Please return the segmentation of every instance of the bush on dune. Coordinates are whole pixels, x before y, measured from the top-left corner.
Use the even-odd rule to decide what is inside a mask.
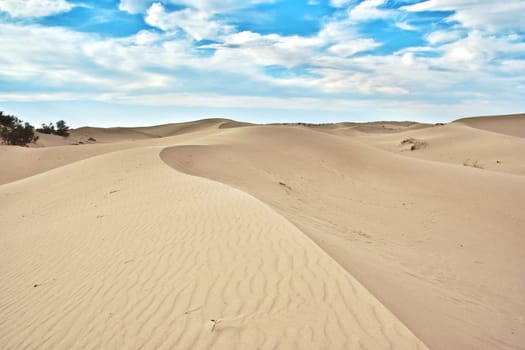
[[[16,116],[6,114],[0,110],[0,136],[2,143],[9,145],[17,145],[24,146],[30,143],[38,140],[38,136],[35,136],[35,129],[29,122],[24,122]],[[55,123],[43,124],[41,128],[36,129],[36,131],[46,134],[51,134],[66,137],[71,133],[69,127],[64,120],[60,120]]]
[[[17,125],[21,123],[22,123],[22,121],[16,117],[12,115],[3,114],[5,113],[1,111],[0,112],[0,125],[7,128],[13,128]]]
[[[53,123],[48,124],[50,125],[42,124],[41,128],[36,129],[36,131],[45,134],[53,134],[56,132]]]
[[[14,116],[5,114],[0,111],[0,136],[4,144],[11,145],[17,145],[24,146],[31,142],[35,142],[39,137],[34,135],[34,127],[30,124],[21,120]]]
[[[65,137],[69,136],[69,127],[64,120],[58,120],[54,126],[52,122],[47,125],[42,123],[42,127],[37,129],[38,132],[46,134],[52,134]]]
[[[69,136],[69,127],[64,120],[60,120],[56,122],[56,133],[57,135],[66,137]]]

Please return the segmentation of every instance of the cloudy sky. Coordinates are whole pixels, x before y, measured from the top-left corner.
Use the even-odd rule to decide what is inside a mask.
[[[0,0],[0,109],[37,124],[46,121],[64,119],[72,125],[143,125],[211,117],[226,117],[257,122],[288,121],[393,120],[448,121],[464,116],[525,112],[525,0],[211,0]]]

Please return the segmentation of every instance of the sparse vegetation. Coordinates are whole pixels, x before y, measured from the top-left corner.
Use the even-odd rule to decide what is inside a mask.
[[[39,137],[34,135],[34,128],[30,123],[24,122],[18,118],[12,115],[7,115],[0,111],[0,135],[4,144],[11,145],[15,145],[24,146],[31,142],[35,142]]]
[[[291,186],[290,186],[283,182],[279,181],[278,183],[282,186],[288,190],[292,190]]]
[[[409,139],[405,139],[399,144],[402,146],[409,146],[409,148],[412,152],[413,151],[423,148],[427,145],[426,142],[412,138],[407,138]]]
[[[212,332],[214,332],[217,326],[221,321],[222,320],[218,320],[212,319],[210,320],[212,323],[211,333]]]
[[[48,134],[53,134],[56,132],[53,123],[51,123],[47,125],[46,124],[42,124],[41,128],[35,130],[41,133]]]
[[[65,137],[69,136],[69,127],[64,120],[60,120],[55,123],[55,125],[52,123],[46,124],[42,124],[41,128],[39,128],[35,131],[46,134],[52,134]]]
[[[22,120],[15,116],[6,114],[0,110],[0,136],[2,140],[2,143],[9,145],[17,145],[24,146],[32,142],[37,141],[39,137],[35,135],[35,128],[30,123],[22,121]],[[46,134],[52,134],[65,137],[69,136],[69,127],[64,120],[60,120],[55,123],[43,124],[41,128],[36,129],[36,131]]]
[[[69,127],[64,120],[60,120],[56,122],[56,134],[60,136],[65,136],[65,137],[69,136]]]
[[[473,167],[479,169],[484,169],[484,167],[477,161],[479,160],[473,161],[471,163],[470,159],[468,159],[464,161],[463,164],[465,166]]]

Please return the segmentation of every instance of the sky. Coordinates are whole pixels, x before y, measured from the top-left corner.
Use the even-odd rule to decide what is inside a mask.
[[[445,122],[467,116],[519,113],[525,111],[525,0],[156,0],[0,0],[0,110],[36,124],[64,119],[72,126],[122,126],[147,125],[219,117],[262,123],[300,121],[315,122],[390,120],[413,120],[425,122]]]

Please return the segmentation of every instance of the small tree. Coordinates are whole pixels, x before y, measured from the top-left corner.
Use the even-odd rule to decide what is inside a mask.
[[[42,123],[42,127],[36,130],[37,131],[41,133],[48,134],[53,134],[66,137],[69,136],[69,127],[64,120],[60,120],[56,122],[56,126],[52,123],[47,124],[49,125],[43,124]]]
[[[15,117],[11,116],[6,117],[11,117],[10,119],[6,118],[2,119],[1,126],[2,124],[0,135],[2,139],[3,143],[10,145],[18,145],[23,146],[28,144],[28,143],[36,141],[38,137],[35,137],[34,132],[33,126],[26,122],[27,123],[22,124],[22,121]],[[6,116],[2,114],[2,118]]]
[[[4,112],[0,111],[0,125],[1,125],[8,128],[14,128],[18,123],[22,123],[21,122],[17,117],[10,115],[4,114]]]
[[[62,136],[66,137],[69,136],[69,128],[64,120],[60,120],[56,122],[56,134]]]
[[[48,125],[44,124],[42,124],[41,128],[35,130],[41,133],[48,134],[55,134],[55,128],[53,124],[54,123],[49,123]]]

